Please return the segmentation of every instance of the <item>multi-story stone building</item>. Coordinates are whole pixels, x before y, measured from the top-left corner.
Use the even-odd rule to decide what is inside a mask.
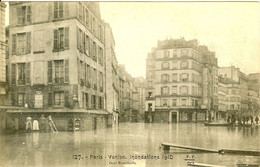
[[[105,81],[106,89],[106,108],[109,113],[111,113],[112,119],[111,117],[111,124],[116,125],[118,124],[118,120],[119,106],[119,89],[120,91],[119,84],[119,68],[114,49],[115,49],[115,43],[111,27],[106,22],[105,27],[105,52],[106,62],[105,60],[106,66],[106,77]]]
[[[132,121],[133,122],[142,122],[144,119],[144,113],[145,95],[145,82],[144,78],[140,77],[136,78],[133,78],[134,84],[133,101]]]
[[[217,95],[217,82],[213,82],[217,77],[217,61],[213,52],[208,51],[207,47],[199,46],[197,40],[186,41],[186,40],[182,38],[180,39],[172,39],[163,41],[159,41],[157,47],[152,49],[152,53],[148,53],[146,72],[147,83],[146,102],[146,121],[151,122],[168,122],[191,121],[205,121],[209,112],[214,106],[214,101],[217,105],[217,99],[212,96]],[[203,92],[206,88],[208,92]],[[214,87],[216,90],[214,93]],[[211,76],[213,77],[205,78]]]
[[[202,77],[203,81],[202,88],[203,86],[202,93],[203,91],[202,104],[203,108],[205,108],[209,109],[209,119],[219,118],[218,117],[218,62],[214,52],[209,51],[207,47],[205,46],[199,46],[198,49],[201,56],[202,68]]]
[[[236,68],[233,66],[229,67],[220,67],[219,70],[219,75],[223,78],[227,85],[228,102],[227,110],[228,110],[230,114],[234,114],[238,113],[243,114],[247,112],[248,110],[248,77],[243,73],[238,69],[240,68]]]
[[[6,43],[5,36],[6,38],[5,31],[6,31],[5,26],[5,10],[6,6],[5,2],[0,2],[0,38],[0,105],[4,105],[6,104],[7,94],[7,90],[6,73]]]
[[[105,71],[104,52],[105,48],[104,43],[104,23],[101,19],[98,2],[9,2],[10,6],[9,49],[9,79],[12,93],[11,97],[13,106],[22,106],[26,110],[15,110],[9,111],[9,116],[19,120],[17,128],[24,129],[24,121],[29,114],[33,119],[38,119],[42,113],[46,116],[52,115],[59,130],[85,130],[105,127],[107,123],[107,113],[104,106],[105,92]]]
[[[259,115],[260,113],[260,73],[252,73],[248,75],[249,80],[248,85],[248,99],[249,105],[248,107],[250,111],[253,115]]]
[[[224,79],[224,78],[219,76],[218,81],[218,115],[217,119],[220,120],[226,120],[226,115],[228,108],[228,100],[229,102],[228,96],[227,98],[229,92],[228,89],[227,83]]]

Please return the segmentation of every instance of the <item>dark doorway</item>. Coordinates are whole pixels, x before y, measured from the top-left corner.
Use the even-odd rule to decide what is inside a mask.
[[[187,113],[187,121],[192,121],[192,112],[188,112],[190,113]]]
[[[177,113],[176,112],[172,112],[172,123],[177,123]]]
[[[92,119],[92,129],[95,130],[97,129],[97,119],[98,118],[94,117]]]

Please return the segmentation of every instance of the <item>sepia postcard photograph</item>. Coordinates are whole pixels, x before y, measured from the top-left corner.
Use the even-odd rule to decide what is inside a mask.
[[[260,1],[254,1],[142,1],[2,1],[0,5],[0,146],[0,167],[191,167],[260,167],[260,12]]]

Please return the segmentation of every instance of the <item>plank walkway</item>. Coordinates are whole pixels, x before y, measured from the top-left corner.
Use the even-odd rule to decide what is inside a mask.
[[[160,145],[162,145],[164,150],[170,150],[170,147],[185,149],[193,150],[201,152],[215,153],[224,154],[234,154],[247,155],[256,156],[260,156],[260,151],[254,150],[240,150],[224,149],[217,150],[213,149],[210,149],[198,147],[188,146],[180,145],[169,143],[163,143]]]
[[[162,143],[162,145],[164,148],[164,150],[169,150],[171,146],[172,147],[186,149],[194,150],[196,151],[207,152],[216,153],[220,152],[218,150],[210,149],[203,148],[197,147],[187,146],[179,145],[168,143]]]

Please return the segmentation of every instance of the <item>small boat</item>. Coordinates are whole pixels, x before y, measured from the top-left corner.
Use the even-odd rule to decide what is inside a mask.
[[[230,126],[245,127],[258,127],[258,124],[237,124],[223,123],[212,123],[204,122],[204,126],[223,126],[227,127]]]
[[[204,125],[205,126],[232,126],[232,124],[228,123],[209,123],[205,122]]]

